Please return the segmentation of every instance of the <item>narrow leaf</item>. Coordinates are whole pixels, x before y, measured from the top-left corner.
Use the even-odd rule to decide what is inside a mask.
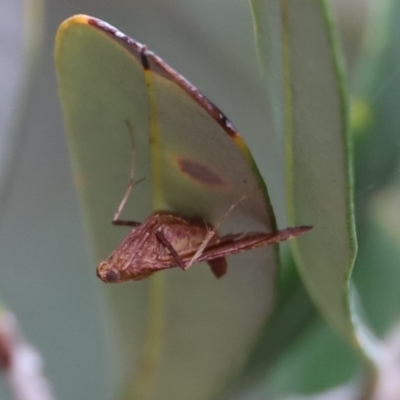
[[[269,90],[273,109],[284,111],[274,113],[276,130],[285,139],[288,211],[288,219],[291,224],[309,224],[314,226],[313,232],[293,243],[292,249],[303,280],[312,298],[325,318],[369,359],[374,358],[374,348],[365,328],[359,319],[358,313],[353,310],[350,292],[350,278],[356,254],[356,243],[354,223],[346,96],[331,24],[325,2],[321,0],[308,0],[300,2],[291,0],[251,0],[256,30],[256,39],[265,78],[269,87],[275,82],[274,90]]]
[[[129,231],[111,225],[111,219],[120,202],[129,179],[131,156],[131,140],[127,126],[131,125],[134,133],[135,159],[135,179],[145,179],[137,184],[123,214],[124,218],[143,222],[155,208],[170,211],[186,216],[199,216],[212,223],[218,223],[229,207],[245,194],[249,194],[222,223],[220,232],[234,234],[252,231],[270,232],[275,230],[275,220],[266,189],[248,149],[228,119],[194,87],[146,48],[100,20],[85,16],[75,16],[63,23],[58,32],[55,53],[63,111],[76,181],[93,243],[97,262],[108,255]],[[271,308],[275,292],[275,274],[277,255],[275,247],[268,247],[230,257],[227,276],[217,281],[206,267],[196,266],[185,272],[176,269],[160,273],[147,281],[105,287],[112,303],[110,325],[116,328],[113,351],[116,363],[113,369],[126,398],[155,399],[208,399],[222,389],[227,381],[239,371]]]

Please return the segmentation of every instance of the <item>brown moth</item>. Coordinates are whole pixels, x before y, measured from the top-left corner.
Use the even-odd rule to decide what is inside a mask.
[[[219,236],[217,230],[220,224],[224,221],[237,205],[241,203],[249,194],[243,196],[231,206],[215,227],[200,218],[189,219],[167,212],[155,212],[143,223],[120,219],[121,213],[135,184],[134,177],[134,149],[132,145],[130,180],[123,198],[114,216],[112,224],[122,226],[132,226],[132,230],[122,242],[112,253],[106,261],[101,261],[97,268],[97,276],[106,283],[119,283],[131,280],[140,280],[148,277],[157,271],[177,267],[186,270],[196,263],[206,261],[217,278],[223,277],[227,270],[226,256],[270,245],[296,237],[311,229],[311,226],[304,226],[289,228],[272,233],[242,233]],[[131,136],[133,144],[133,130],[130,122],[126,121]]]
[[[141,224],[132,221],[124,221],[123,225],[136,226],[110,256],[106,261],[101,262],[97,268],[97,275],[102,281],[116,283],[147,278],[155,272],[175,267],[179,267],[185,270],[191,267],[195,263],[206,261],[217,278],[223,277],[227,270],[226,256],[273,244],[296,237],[312,228],[308,226],[289,228],[273,233],[250,233],[219,236],[211,225],[201,220],[183,218],[167,212],[156,212]]]

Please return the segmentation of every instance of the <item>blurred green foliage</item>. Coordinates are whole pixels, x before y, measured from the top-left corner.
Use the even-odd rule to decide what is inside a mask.
[[[38,62],[38,72],[32,84],[29,108],[23,112],[13,110],[24,122],[25,142],[18,150],[19,163],[7,195],[9,199],[1,222],[0,245],[2,272],[0,293],[19,318],[27,337],[42,351],[48,373],[59,399],[110,399],[110,372],[106,351],[109,334],[102,318],[102,311],[108,307],[101,294],[101,283],[95,279],[93,261],[87,259],[87,240],[82,230],[82,218],[75,195],[64,138],[52,56],[54,35],[60,22],[74,14],[84,12],[110,22],[129,35],[143,42],[191,81],[224,110],[244,136],[267,183],[280,227],[285,226],[283,163],[276,149],[279,141],[274,135],[266,109],[266,94],[260,80],[253,38],[253,27],[247,3],[237,0],[220,0],[216,2],[201,2],[177,0],[124,1],[86,0],[77,3],[55,0],[47,3],[44,22],[43,56]],[[348,47],[356,44],[364,26],[339,25],[347,52],[352,55],[352,66],[356,65],[353,54],[360,54],[359,65],[348,73],[354,100],[354,141],[357,225],[359,233],[359,251],[354,276],[367,316],[376,332],[383,337],[395,324],[399,315],[397,282],[399,251],[396,221],[384,216],[380,209],[398,200],[398,191],[391,190],[390,185],[398,185],[398,155],[399,151],[397,100],[399,89],[398,18],[400,12],[398,2],[387,0],[377,3],[368,23],[369,32],[361,49]],[[347,347],[320,320],[299,280],[293,275],[286,300],[281,302],[271,321],[278,319],[284,331],[288,323],[297,332],[287,332],[288,338],[269,334],[267,326],[251,358],[242,381],[250,389],[234,392],[244,400],[258,387],[264,396],[266,390],[316,392],[357,377],[359,364]],[[0,15],[22,29],[23,23],[21,2],[8,3]],[[22,45],[22,38],[17,31],[3,31],[5,53]],[[9,76],[20,67],[21,58],[16,57],[12,65],[2,65],[2,76]],[[265,347],[266,342],[278,347],[280,339],[291,343],[281,355]],[[6,97],[16,99],[17,84]],[[1,120],[1,135],[11,124]],[[10,398],[5,389],[1,387],[0,398]],[[267,355],[273,362],[269,365],[264,362]]]

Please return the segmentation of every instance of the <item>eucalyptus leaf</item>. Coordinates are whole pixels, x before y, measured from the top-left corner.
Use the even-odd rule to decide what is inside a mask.
[[[308,330],[302,336],[299,341],[292,346],[265,381],[265,393],[270,393],[271,398],[278,398],[281,396],[291,394],[306,394],[310,395],[315,393],[322,392],[328,388],[334,387],[343,384],[356,377],[356,373],[359,372],[359,366],[358,359],[351,353],[349,348],[336,333],[332,331],[328,325],[320,319],[309,325]]]
[[[364,300],[367,316],[375,330],[380,336],[384,335],[398,323],[400,312],[400,294],[398,288],[398,283],[400,279],[399,262],[400,257],[399,244],[399,238],[393,235],[387,227],[390,223],[393,232],[398,232],[398,221],[393,218],[396,214],[399,200],[399,191],[387,190],[375,196],[368,220],[365,226],[365,233],[363,237],[363,244],[360,249],[355,268],[354,277],[361,296]]]
[[[267,320],[260,337],[250,355],[245,369],[242,375],[242,381],[236,383],[247,387],[250,383],[254,384],[258,379],[264,379],[275,370],[281,359],[306,334],[309,327],[319,318],[314,305],[310,299],[306,290],[302,284],[293,259],[288,253],[284,259],[284,274],[280,274],[279,287],[276,306],[271,317]]]
[[[7,99],[2,108],[0,115],[0,213],[4,212],[5,205],[8,200],[15,176],[16,169],[21,155],[23,141],[29,116],[29,108],[31,104],[37,77],[39,61],[42,50],[43,34],[42,30],[44,9],[44,1],[40,0],[34,3],[27,2],[23,4],[15,3],[11,6],[5,3],[1,6],[0,11],[5,20],[2,24],[2,41],[1,45],[2,57],[2,77],[0,82],[3,98]],[[11,36],[9,24],[17,28]],[[17,16],[22,18],[18,21]]]
[[[353,209],[351,165],[348,132],[346,94],[330,17],[325,1],[319,0],[293,1],[251,0],[257,43],[261,64],[270,95],[276,131],[285,142],[287,187],[288,219],[291,224],[310,224],[314,226],[313,232],[293,243],[292,249],[302,278],[313,300],[327,321],[340,332],[370,363],[376,356],[376,347],[352,302],[350,278],[356,254],[356,242]]]
[[[371,2],[368,24],[355,81],[352,107],[353,125],[353,135],[355,154],[355,174],[357,205],[361,210],[360,214],[365,211],[365,203],[382,187],[398,177],[399,158],[400,128],[400,120],[396,105],[400,100],[400,76],[398,68],[400,57],[398,42],[400,37],[400,28],[397,22],[400,11],[400,3],[392,0]]]
[[[215,224],[241,196],[248,195],[221,224],[221,233],[234,233],[275,230],[275,220],[266,189],[248,149],[227,118],[197,90],[156,56],[141,45],[102,21],[82,15],[73,17],[62,24],[57,35],[55,52],[60,94],[75,178],[95,252],[95,261],[103,260],[128,232],[122,228],[113,227],[110,222],[128,184],[131,158],[131,142],[128,126],[133,127],[135,152],[135,179],[145,178],[135,188],[122,217],[142,222],[156,208],[190,216],[195,215]],[[209,399],[239,372],[271,308],[275,293],[276,247],[268,247],[229,258],[228,275],[218,282],[205,267],[197,266],[184,273],[175,269],[156,275],[148,281],[105,287],[111,303],[109,322],[115,339],[112,350],[115,360],[114,370],[117,390],[122,390],[124,398]],[[143,64],[143,50],[148,61]]]

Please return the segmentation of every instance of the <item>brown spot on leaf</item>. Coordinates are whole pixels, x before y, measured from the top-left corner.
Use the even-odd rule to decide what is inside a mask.
[[[206,166],[194,160],[187,158],[178,158],[178,166],[180,170],[194,180],[201,184],[209,186],[216,186],[223,185],[224,183],[220,176],[219,176]]]

